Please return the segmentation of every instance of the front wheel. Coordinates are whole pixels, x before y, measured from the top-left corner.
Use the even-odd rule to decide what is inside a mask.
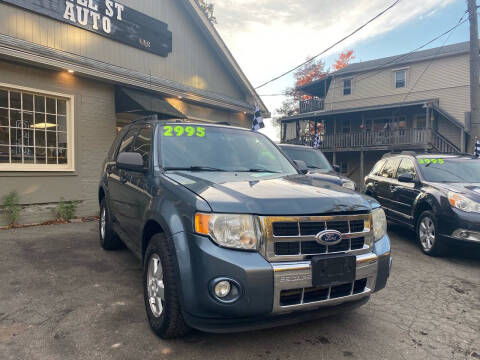
[[[170,242],[161,234],[157,234],[152,237],[147,248],[145,256],[143,280],[144,284],[144,298],[147,315],[149,323],[153,331],[160,337],[164,339],[174,338],[183,336],[190,330],[184,321],[179,298],[180,286],[176,262],[175,253],[171,247]]]
[[[421,248],[424,253],[430,256],[439,256],[443,254],[445,250],[445,246],[444,244],[438,235],[437,230],[438,229],[437,224],[436,218],[433,212],[429,211],[424,211],[420,216],[418,220],[416,229],[417,235],[418,240]]]

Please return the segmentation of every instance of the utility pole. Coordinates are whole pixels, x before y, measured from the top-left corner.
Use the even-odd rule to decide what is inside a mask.
[[[470,25],[470,88],[471,110],[471,135],[468,150],[469,153],[472,149],[476,136],[480,136],[480,53],[478,28],[477,7],[476,0],[467,0]]]

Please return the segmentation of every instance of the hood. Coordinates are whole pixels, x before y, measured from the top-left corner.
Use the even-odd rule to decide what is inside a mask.
[[[371,199],[337,185],[308,176],[300,175],[279,176],[275,174],[199,172],[193,172],[173,171],[165,175],[192,191],[207,201],[214,212],[233,213],[247,213],[262,215],[308,215],[347,212],[362,212],[369,211],[378,205]]]
[[[444,191],[446,196],[449,191],[454,192],[462,194],[467,197],[475,201],[480,202],[480,183],[430,183],[430,185]]]
[[[347,182],[351,181],[351,180],[334,172],[324,172],[318,171],[312,170],[314,171],[309,171],[308,176],[315,178],[319,180],[330,182],[336,184],[341,185]]]

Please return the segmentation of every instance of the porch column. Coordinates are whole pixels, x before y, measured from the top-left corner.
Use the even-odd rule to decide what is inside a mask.
[[[334,151],[332,155],[332,165],[337,165],[336,162],[336,152]]]
[[[463,128],[460,128],[460,152],[466,152],[465,140],[465,132]]]
[[[296,139],[299,140],[300,124],[298,119],[296,122]]]
[[[364,191],[364,179],[365,175],[364,162],[364,151],[360,151],[360,178],[359,191],[362,192]]]

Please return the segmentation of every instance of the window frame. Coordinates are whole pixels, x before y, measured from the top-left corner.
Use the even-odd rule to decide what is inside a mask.
[[[398,170],[399,170],[401,166],[404,161],[406,162],[410,162],[411,165],[414,171],[412,175],[413,175],[415,179],[418,178],[416,166],[415,168],[415,162],[413,161],[409,158],[403,157],[405,158],[401,158],[401,160],[397,168],[396,174],[395,177],[398,181],[399,173],[398,175]]]
[[[342,78],[343,86],[343,96],[349,96],[353,94],[353,78],[344,78],[343,80]],[[348,88],[350,91],[347,95],[345,92],[347,88],[347,87],[345,85],[346,80],[350,82],[350,86]]]
[[[395,89],[403,89],[407,88],[407,74],[408,68],[405,68],[401,69],[397,69],[393,70],[394,78],[394,85]],[[404,74],[404,86],[398,87],[397,84],[397,73],[401,73],[400,72]]]
[[[48,97],[49,96],[66,100],[66,123],[67,145],[67,164],[35,164],[13,163],[0,163],[0,173],[12,172],[16,172],[20,173],[25,172],[48,172],[52,173],[57,172],[76,172],[75,151],[75,121],[74,117],[75,111],[75,102],[74,95],[70,94],[54,92],[30,87],[20,86],[13,84],[0,82],[0,88],[12,92],[29,93],[35,95]],[[13,127],[9,126],[9,130]]]
[[[153,128],[150,124],[146,124],[139,127],[132,144],[132,152],[138,152],[134,150],[137,139],[142,131],[143,130],[149,130],[150,134],[150,148],[148,154],[148,166],[144,168],[149,171],[152,169],[153,158],[152,153],[153,155],[154,133]]]

